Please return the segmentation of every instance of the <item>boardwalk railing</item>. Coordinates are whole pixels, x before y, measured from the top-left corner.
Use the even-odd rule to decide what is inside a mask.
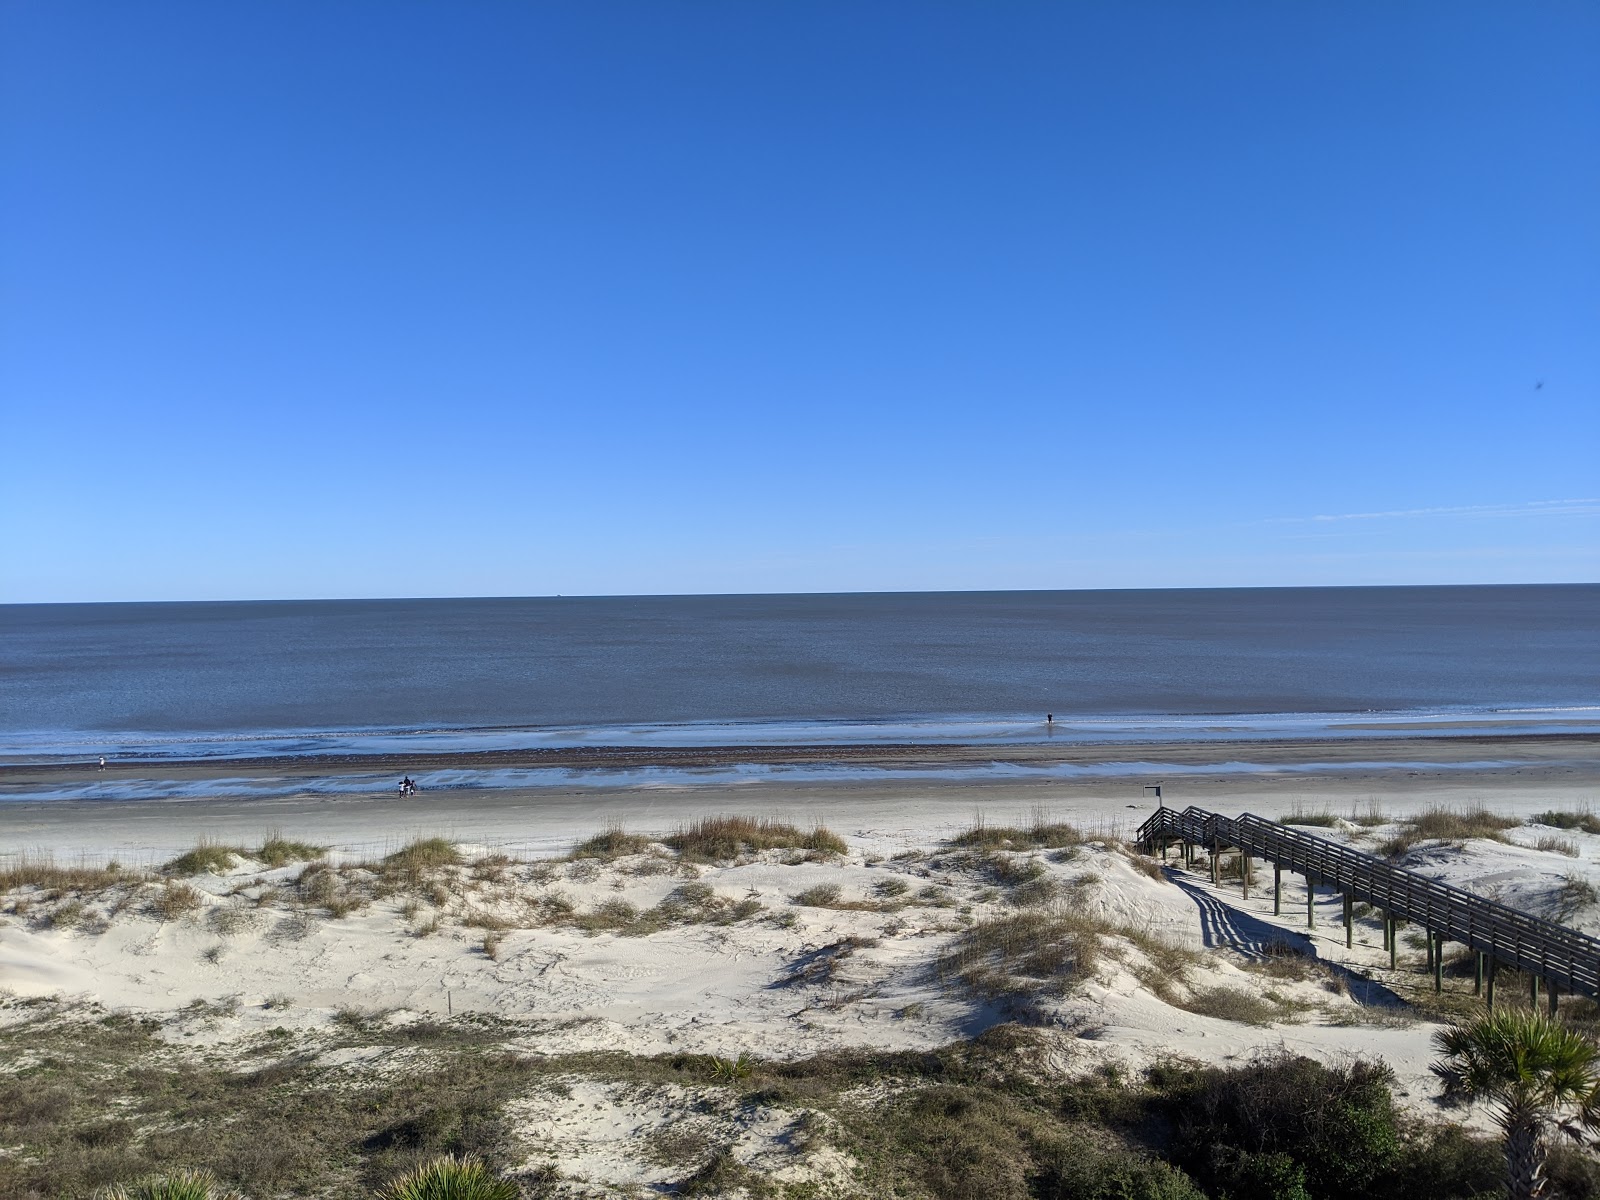
[[[1234,849],[1247,858],[1241,873],[1247,880],[1249,855],[1304,875],[1309,883],[1339,890],[1345,897],[1347,928],[1351,903],[1363,901],[1383,910],[1386,946],[1394,953],[1394,921],[1410,922],[1422,927],[1429,935],[1429,958],[1438,984],[1441,943],[1454,940],[1479,953],[1479,978],[1488,964],[1492,1000],[1493,968],[1497,964],[1516,969],[1550,984],[1553,1002],[1556,988],[1600,998],[1600,940],[1437,881],[1340,844],[1248,813],[1233,819],[1191,806],[1181,812],[1163,806],[1140,826],[1136,839],[1151,853],[1174,842],[1209,848],[1215,860],[1222,849]]]

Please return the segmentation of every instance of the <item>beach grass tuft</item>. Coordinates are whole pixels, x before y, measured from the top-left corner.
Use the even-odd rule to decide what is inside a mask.
[[[575,859],[584,858],[596,858],[609,862],[616,858],[643,853],[648,850],[651,841],[642,835],[627,833],[619,823],[607,824],[603,831],[578,844],[570,856]]]
[[[1436,806],[1403,820],[1399,832],[1380,847],[1378,852],[1385,857],[1395,858],[1405,854],[1417,844],[1426,841],[1462,842],[1471,838],[1505,842],[1504,831],[1522,824],[1520,819],[1491,811],[1486,806],[1478,805],[1468,808]]]
[[[222,874],[232,869],[237,860],[249,857],[249,851],[241,847],[226,845],[208,838],[201,838],[191,850],[164,864],[161,869],[163,874],[170,876],[190,876],[208,873]]]
[[[990,826],[980,813],[972,827],[951,839],[951,844],[960,848],[991,850],[1063,849],[1078,846],[1088,840],[1082,831],[1069,823],[1049,820],[1043,812],[1036,812],[1028,827]]]
[[[1582,832],[1588,834],[1600,834],[1600,817],[1591,810],[1585,808],[1576,810],[1550,810],[1529,818],[1528,824]]]
[[[774,849],[798,850],[821,855],[839,855],[847,852],[848,847],[842,838],[820,825],[805,832],[793,825],[768,818],[755,818],[740,816],[715,816],[702,818],[682,827],[664,839],[666,845],[677,851],[684,860],[709,864],[731,862],[744,856]]]
[[[28,887],[55,892],[93,893],[138,879],[116,864],[100,865],[83,864],[61,865],[48,855],[31,855],[23,854],[0,869],[0,893]]]
[[[406,874],[419,876],[427,872],[461,865],[464,859],[455,844],[447,838],[435,836],[415,839],[384,858],[383,862],[386,867]]]
[[[295,862],[316,860],[326,853],[327,847],[287,839],[277,832],[271,832],[262,844],[250,857],[270,868],[279,868]]]

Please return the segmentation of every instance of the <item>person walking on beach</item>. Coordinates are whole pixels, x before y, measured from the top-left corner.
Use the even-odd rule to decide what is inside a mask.
[[[98,762],[98,769],[103,772],[106,768],[106,759],[104,756],[100,756]]]

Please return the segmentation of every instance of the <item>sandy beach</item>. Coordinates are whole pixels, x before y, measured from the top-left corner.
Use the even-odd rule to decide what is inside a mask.
[[[1484,1117],[1441,1109],[1430,1067],[1439,1022],[1476,1004],[1455,964],[1444,995],[1434,996],[1413,944],[1390,971],[1377,920],[1363,913],[1346,949],[1334,897],[1321,896],[1318,928],[1307,929],[1301,881],[1278,916],[1269,894],[1144,858],[1126,840],[1154,805],[1149,772],[1115,773],[1126,747],[1076,748],[1074,762],[1105,764],[1108,774],[1085,779],[939,778],[952,762],[995,762],[994,747],[829,747],[799,753],[866,771],[843,782],[461,789],[410,796],[315,793],[316,780],[372,772],[372,762],[131,764],[0,769],[0,790],[15,796],[40,783],[181,776],[192,789],[185,800],[0,801],[0,867],[12,884],[0,900],[0,1034],[67,1048],[90,1021],[134,1019],[148,1032],[137,1062],[203,1060],[228,1073],[274,1062],[306,1064],[306,1085],[379,1080],[441,1059],[424,1044],[435,1028],[468,1029],[502,1052],[546,1063],[550,1077],[507,1096],[496,1161],[567,1196],[652,1195],[714,1150],[740,1171],[840,1197],[872,1194],[848,1138],[798,1140],[795,1122],[833,1120],[856,1100],[755,1108],[695,1079],[642,1084],[632,1074],[655,1062],[783,1063],[836,1054],[946,1054],[1011,1029],[1026,1040],[1028,1069],[1059,1080],[1106,1072],[1135,1078],[1163,1063],[1241,1064],[1284,1051],[1331,1065],[1380,1060],[1393,1074],[1394,1101],[1417,1118],[1483,1125]],[[1191,768],[1162,782],[1165,803],[1320,822],[1315,831],[1375,852],[1427,809],[1503,814],[1491,837],[1418,844],[1404,860],[1418,871],[1599,933],[1600,834],[1530,824],[1543,812],[1587,813],[1600,795],[1600,746],[1588,738],[1455,739],[1137,748],[1139,761]],[[718,813],[787,825],[787,840],[706,854],[683,848],[682,831]],[[244,774],[303,783],[306,790],[263,799],[203,795],[206,780]],[[871,778],[873,767],[913,759],[928,777]],[[702,1149],[662,1157],[661,1139],[691,1129]],[[1052,762],[1050,748],[1019,747],[1013,760]],[[1045,978],[1024,962],[1054,954]]]

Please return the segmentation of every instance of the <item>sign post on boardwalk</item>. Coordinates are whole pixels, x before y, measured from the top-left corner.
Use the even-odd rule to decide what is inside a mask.
[[[1160,781],[1156,784],[1143,786],[1142,793],[1146,795],[1153,792],[1159,809],[1162,805],[1162,787]],[[1168,842],[1163,840],[1161,847],[1161,857],[1164,862],[1167,856]]]

